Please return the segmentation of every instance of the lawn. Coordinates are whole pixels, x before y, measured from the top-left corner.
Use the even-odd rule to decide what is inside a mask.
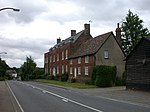
[[[40,79],[36,79],[35,81],[45,83],[56,85],[67,87],[69,87],[81,89],[95,88],[97,87],[94,85],[90,85],[79,83],[75,82],[77,83],[65,82],[58,81],[52,80]]]

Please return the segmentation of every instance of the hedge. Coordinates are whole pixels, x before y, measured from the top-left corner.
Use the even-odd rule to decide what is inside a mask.
[[[94,84],[99,87],[106,87],[113,86],[115,82],[116,74],[116,66],[112,66],[102,65],[98,65],[94,67],[93,70],[92,76],[91,79],[91,83]]]

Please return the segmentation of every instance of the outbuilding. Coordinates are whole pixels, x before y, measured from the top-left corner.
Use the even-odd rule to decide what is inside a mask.
[[[140,41],[134,48],[131,53],[127,56],[126,61],[126,75],[127,73],[126,88],[128,89],[132,89],[141,90],[150,91],[150,37],[142,37]]]

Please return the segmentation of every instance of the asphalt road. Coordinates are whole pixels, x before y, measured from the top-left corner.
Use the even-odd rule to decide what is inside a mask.
[[[33,82],[12,81],[8,81],[8,84],[12,91],[22,111],[23,112],[150,112],[150,108],[142,106],[131,104],[115,101],[94,96],[77,92],[76,92],[72,90],[55,86],[52,86],[45,84]]]

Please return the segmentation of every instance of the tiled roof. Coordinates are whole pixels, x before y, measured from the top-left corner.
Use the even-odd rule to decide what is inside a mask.
[[[95,53],[100,49],[98,48],[102,48],[101,47],[105,41],[112,33],[113,32],[109,32],[98,36],[94,38],[92,38],[81,44],[79,48],[78,47],[77,51],[72,54],[71,54],[70,58],[80,57],[81,56],[90,55]]]
[[[63,40],[59,43],[54,46],[55,47],[56,47],[62,44],[66,44],[70,42],[74,43],[80,36],[84,31],[85,30],[81,31],[74,35],[69,37],[64,40]]]

